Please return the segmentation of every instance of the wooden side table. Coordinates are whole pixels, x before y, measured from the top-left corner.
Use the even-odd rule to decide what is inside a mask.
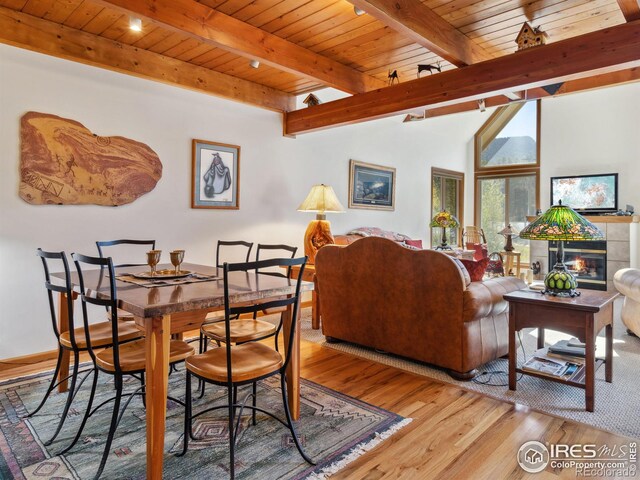
[[[504,257],[506,257],[505,266],[504,265],[505,271],[505,276],[508,276],[510,271],[514,268],[514,262],[516,270],[515,276],[519,278],[521,269],[521,259],[520,261],[521,253],[514,251],[506,252],[508,251],[503,251],[499,253]]]
[[[312,292],[312,328],[316,330],[320,328],[320,309],[319,305],[317,288],[315,288],[315,265],[311,264],[306,264],[302,279],[302,280],[307,281],[314,282],[314,289]],[[291,278],[298,278],[300,271],[300,266],[295,266],[291,268]]]
[[[504,299],[509,302],[509,390],[516,390],[516,373],[530,375],[585,389],[586,411],[594,412],[595,378],[596,363],[595,356],[595,341],[598,333],[606,327],[605,380],[612,383],[612,350],[613,300],[620,294],[588,290],[581,290],[581,295],[573,298],[557,297],[530,290],[520,290],[504,295]],[[547,328],[573,335],[586,344],[585,373],[584,383],[556,378],[517,368],[516,361],[517,346],[515,336],[516,332],[527,327],[538,328],[538,348],[544,348],[544,330]]]

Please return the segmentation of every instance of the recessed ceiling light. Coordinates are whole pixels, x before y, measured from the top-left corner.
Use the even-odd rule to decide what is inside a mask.
[[[260,62],[257,60],[254,59],[250,61],[249,64],[251,67],[256,69],[260,66]]]
[[[354,6],[354,11],[357,16],[360,16],[366,13],[364,10],[356,6]]]
[[[131,16],[129,19],[129,28],[134,31],[138,32],[142,31],[142,22],[140,18],[135,17]]]

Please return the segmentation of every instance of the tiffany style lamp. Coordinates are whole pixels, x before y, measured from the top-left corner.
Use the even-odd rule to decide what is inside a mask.
[[[545,289],[543,293],[548,293],[559,296],[572,297],[577,296],[581,293],[576,291],[577,281],[574,275],[569,271],[564,263],[564,241],[583,241],[604,239],[604,233],[591,223],[568,206],[563,205],[560,200],[558,205],[554,205],[546,212],[524,228],[519,234],[520,238],[535,240],[551,240],[558,241],[558,247],[556,261],[554,266],[545,277]]]
[[[439,250],[451,250],[451,247],[447,245],[446,230],[448,228],[459,228],[459,222],[457,218],[449,212],[445,211],[441,211],[434,216],[430,224],[430,227],[438,227],[442,228],[442,243],[434,249]]]

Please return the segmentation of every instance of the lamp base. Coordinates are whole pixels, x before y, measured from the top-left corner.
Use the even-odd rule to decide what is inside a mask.
[[[545,276],[544,282],[546,289],[541,293],[564,297],[575,297],[580,295],[580,292],[576,291],[577,285],[576,277],[569,271],[563,263],[556,263],[553,269]]]
[[[330,229],[330,222],[322,219],[320,220],[317,219],[310,222],[306,230],[304,238],[304,247],[305,255],[308,257],[307,264],[315,264],[315,259],[318,249],[326,245],[332,244],[336,243]]]

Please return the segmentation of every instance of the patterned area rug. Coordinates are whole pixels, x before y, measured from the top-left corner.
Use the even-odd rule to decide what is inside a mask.
[[[297,422],[297,428],[306,452],[318,463],[316,467],[306,464],[299,455],[288,431],[280,424],[266,415],[258,413],[256,426],[250,426],[250,415],[244,415],[236,455],[236,477],[240,479],[320,479],[339,469],[407,424],[410,420],[302,379],[301,394],[301,420]],[[111,413],[111,403],[91,417],[78,444],[65,456],[56,455],[70,443],[81,420],[88,397],[88,385],[82,388],[73,405],[71,413],[58,439],[48,448],[43,445],[55,431],[65,398],[64,394],[53,394],[41,411],[29,420],[20,418],[37,407],[50,377],[50,373],[6,381],[0,384],[0,479],[88,479],[94,476],[103,451]],[[176,457],[175,453],[181,450],[184,408],[169,400],[165,442],[164,479],[200,479],[229,478],[228,421],[223,409],[202,416],[194,421],[195,434],[202,439],[192,442],[185,457]],[[146,466],[145,413],[141,400],[136,398],[131,403],[120,423],[102,479],[144,479]],[[260,381],[258,389],[258,405],[284,418],[278,378]],[[226,403],[226,389],[208,386],[205,398],[194,401],[194,413],[207,406]],[[184,369],[179,366],[180,371],[170,376],[170,395],[184,399]],[[108,375],[100,375],[99,395],[94,406],[112,395],[113,385]],[[132,379],[128,383],[129,389],[134,390],[140,383]],[[244,398],[240,389],[239,398]]]
[[[507,383],[508,362],[505,358],[488,363],[480,371],[498,373],[481,375],[476,381],[488,381],[489,384],[457,381],[442,370],[426,364],[409,360],[398,356],[347,343],[327,343],[320,330],[311,330],[311,312],[308,308],[303,310],[301,335],[303,339],[334,349],[458,386],[465,389],[478,392],[497,399],[528,406],[536,410],[590,425],[604,430],[638,439],[640,435],[640,417],[637,406],[640,395],[640,381],[637,376],[640,363],[640,338],[628,335],[620,317],[621,302],[617,299],[614,305],[613,383],[607,383],[604,379],[604,367],[599,368],[596,374],[595,412],[585,412],[584,390],[529,376],[520,377],[515,392],[508,390]],[[527,358],[536,350],[536,330],[529,329],[522,332],[522,339]],[[545,341],[552,344],[570,336],[557,332],[546,330]],[[604,356],[605,342],[603,330],[596,343],[596,356]],[[524,360],[523,348],[518,348],[519,364]]]

